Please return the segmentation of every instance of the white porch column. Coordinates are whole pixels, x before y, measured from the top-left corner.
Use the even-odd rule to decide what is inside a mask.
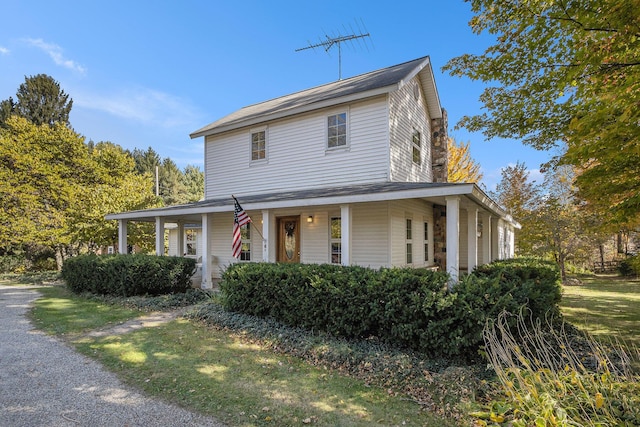
[[[205,213],[202,216],[202,256],[202,276],[201,289],[210,289],[213,287],[212,278],[212,264],[211,260],[212,256],[210,242],[211,227],[209,221],[209,214]]]
[[[446,197],[446,264],[447,272],[451,277],[449,286],[450,290],[454,284],[458,282],[459,272],[459,217],[460,199],[456,196]]]
[[[184,224],[182,221],[178,221],[177,224],[178,228],[177,229],[177,256],[184,256],[186,252],[185,247],[185,235]]]
[[[350,244],[351,240],[351,235],[352,221],[351,214],[352,216],[350,205],[341,205],[341,253],[342,265],[348,266],[351,265],[351,248]]]
[[[501,219],[497,217],[492,219],[491,230],[491,261],[495,260],[500,259],[499,246],[499,239],[500,235],[499,230],[499,219]]]
[[[117,221],[119,222],[118,229],[118,252],[121,254],[128,254],[128,246],[127,237],[128,233],[127,230],[127,226],[128,222],[124,218]]]
[[[155,236],[156,234],[155,245],[156,255],[160,256],[164,256],[165,251],[164,238],[164,219],[161,217],[155,217]]]
[[[468,271],[470,274],[477,265],[478,261],[478,250],[477,243],[478,239],[477,235],[478,227],[478,210],[474,208],[468,208]]]
[[[483,255],[482,264],[487,264],[492,261],[491,252],[492,228],[492,219],[491,215],[487,212],[482,212],[482,249]]]
[[[270,262],[270,244],[271,236],[270,238],[271,220],[271,210],[262,210],[262,233],[263,237],[262,246],[262,258],[263,262]]]

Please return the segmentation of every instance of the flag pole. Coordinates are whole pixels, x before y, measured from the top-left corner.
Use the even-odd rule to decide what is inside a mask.
[[[260,230],[256,227],[253,228],[258,232],[258,233],[261,237],[263,241],[267,241],[266,240]],[[239,204],[238,200],[237,199],[233,194],[232,197],[233,198],[235,202]],[[254,224],[253,220],[249,217],[251,223]]]

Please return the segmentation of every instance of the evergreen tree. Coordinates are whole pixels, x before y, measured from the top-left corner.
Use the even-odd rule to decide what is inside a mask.
[[[13,112],[18,115],[25,118],[32,123],[36,125],[46,124],[51,126],[57,123],[61,123],[70,127],[69,116],[73,101],[60,87],[59,83],[49,76],[44,74],[38,74],[37,76],[25,77],[25,82],[20,85],[17,92],[17,101],[13,106]],[[3,116],[6,114],[7,108],[6,103],[3,107]],[[9,105],[14,101],[10,98],[8,102]]]

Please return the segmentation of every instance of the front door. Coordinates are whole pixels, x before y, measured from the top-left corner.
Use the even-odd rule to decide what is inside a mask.
[[[278,229],[278,241],[277,262],[300,263],[300,217],[282,217],[277,219]]]

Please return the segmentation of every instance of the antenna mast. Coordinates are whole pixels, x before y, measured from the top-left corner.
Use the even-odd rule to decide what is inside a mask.
[[[325,40],[321,39],[318,43],[313,44],[309,43],[307,46],[294,50],[297,52],[304,50],[310,49],[314,49],[318,47],[322,47],[328,53],[331,48],[337,45],[339,54],[339,80],[343,79],[341,70],[342,66],[341,55],[341,44],[345,42],[350,41],[357,39],[362,39],[370,36],[369,32],[365,33],[361,31],[355,34],[351,28],[352,34],[346,35],[341,35],[339,32],[337,36],[331,37],[325,34]]]

